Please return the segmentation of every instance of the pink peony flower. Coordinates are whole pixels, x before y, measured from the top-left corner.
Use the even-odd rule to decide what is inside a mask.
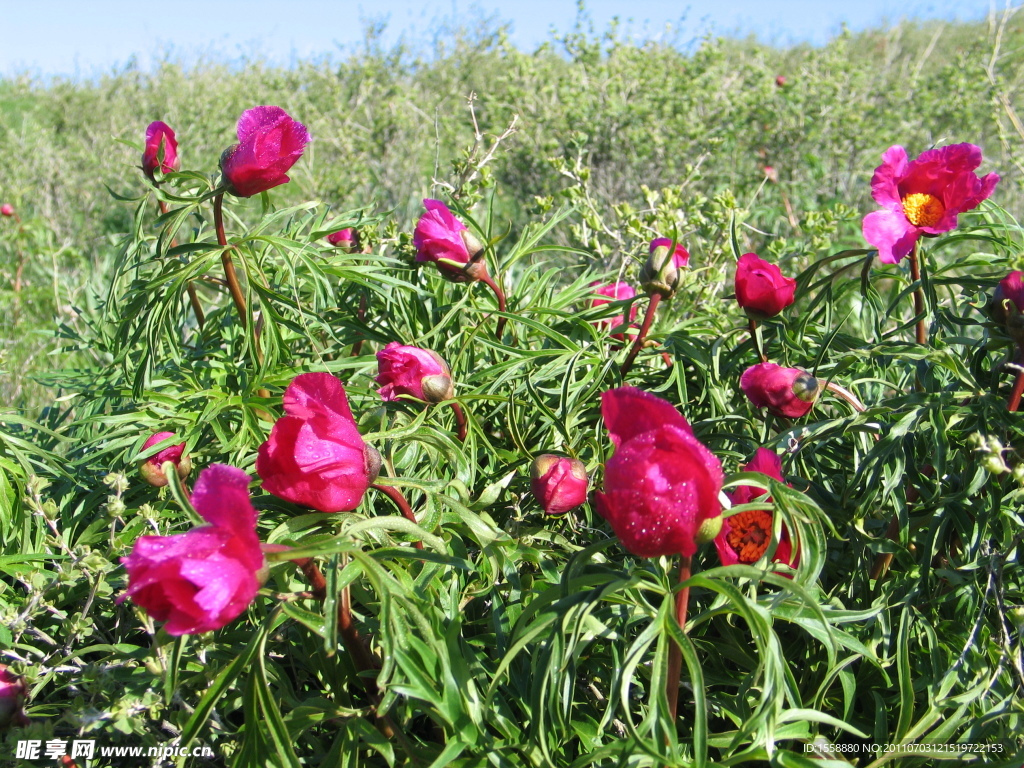
[[[280,498],[324,512],[349,511],[357,507],[366,491],[376,478],[380,465],[380,457],[376,450],[367,445],[358,431],[341,380],[328,373],[306,373],[296,377],[285,391],[283,401],[285,415],[274,424],[269,439],[260,446],[256,464],[257,474],[262,478],[264,489]]]
[[[7,217],[12,217],[15,215],[15,211],[14,206],[8,203],[0,205],[0,215]]]
[[[243,112],[237,126],[239,143],[224,151],[220,162],[228,192],[239,197],[249,197],[283,184],[290,180],[286,173],[298,161],[311,138],[305,126],[291,118],[282,108],[275,106],[257,106]]]
[[[714,542],[723,565],[741,564],[751,564],[759,560],[770,545],[772,537],[773,519],[772,513],[765,509],[756,509],[735,514],[724,518],[721,530]],[[742,472],[759,472],[780,482],[784,481],[781,470],[781,460],[775,453],[760,447],[750,462],[742,468]],[[788,531],[784,525],[772,562],[781,562],[795,568],[799,561],[799,550],[795,550]],[[762,489],[752,486],[737,486],[729,496],[734,505],[749,504],[764,494]],[[767,496],[764,501],[771,504],[772,496]]]
[[[619,301],[634,298],[636,294],[634,288],[626,282],[618,282],[601,285],[598,280],[590,284],[595,293],[606,298],[594,298],[590,304],[591,308],[607,304],[611,301]],[[600,329],[614,330],[616,327],[621,328],[621,332],[611,334],[611,338],[624,342],[625,336],[625,331],[636,318],[638,309],[635,303],[629,306],[628,316],[624,313],[621,317],[595,321],[594,326]]]
[[[477,279],[473,272],[475,267],[480,266],[473,258],[482,250],[482,245],[470,234],[466,226],[454,216],[443,202],[425,198],[423,202],[427,212],[420,217],[414,232],[413,243],[417,250],[416,262],[434,262],[444,277],[456,282],[466,282]]]
[[[177,153],[177,144],[174,131],[166,124],[160,121],[154,121],[148,126],[145,136],[145,147],[142,159],[142,168],[144,172],[150,179],[154,179],[154,174],[158,167],[166,174],[180,169],[180,159]],[[161,152],[164,160],[160,161]]]
[[[883,155],[883,162],[875,171],[871,182],[873,199],[885,209],[869,213],[863,220],[863,234],[868,243],[877,248],[882,263],[897,263],[909,254],[921,235],[936,235],[956,228],[959,214],[973,209],[990,196],[1000,177],[993,172],[980,179],[973,171],[982,163],[981,149],[973,144],[964,143],[928,150],[913,161],[908,161],[906,150],[900,146],[890,147]]]
[[[723,477],[720,461],[694,435],[686,419],[665,400],[629,386],[605,392],[602,397],[602,415],[616,449],[605,466],[604,491],[595,493],[596,509],[608,522],[627,550],[641,557],[680,554],[691,557],[696,551],[705,522],[721,518],[721,504],[719,498]]]
[[[586,500],[589,480],[583,462],[576,459],[545,454],[538,457],[533,463],[531,470],[531,491],[547,515],[561,515],[583,504]]]
[[[787,368],[771,363],[762,363],[750,367],[741,375],[740,388],[756,408],[765,407],[776,416],[791,418],[799,418],[807,414],[812,408],[820,390],[817,380],[807,372],[793,368]]]
[[[256,530],[257,514],[250,501],[248,492],[249,476],[238,468],[215,463],[200,474],[191,499],[196,511],[210,524],[194,528],[186,533],[167,536],[143,536],[137,540],[129,556],[121,559],[128,572],[129,584],[119,603],[129,597],[155,620],[166,622],[164,629],[171,635],[195,634],[220,629],[240,615],[253,600],[259,589],[264,560]]]
[[[735,276],[735,290],[737,301],[751,318],[762,319],[773,317],[792,304],[795,296],[796,280],[784,276],[778,266],[763,260],[753,253],[747,253],[739,258]]]
[[[11,726],[17,727],[28,726],[30,722],[23,710],[24,702],[27,695],[27,687],[23,678],[12,673],[6,665],[0,663],[0,730],[5,729]]]
[[[453,398],[453,386],[448,365],[438,354],[432,351],[391,342],[384,349],[377,352],[378,368],[377,383],[383,385],[378,391],[384,401],[395,401],[402,395],[408,395],[427,402],[436,403]]]
[[[175,465],[178,476],[183,480],[190,474],[192,466],[191,459],[187,456],[183,455],[186,443],[182,443],[164,448],[141,463],[140,472],[145,480],[155,487],[162,487],[168,485],[168,479],[164,473],[162,465],[166,462],[171,462]],[[173,432],[158,432],[147,439],[143,446],[144,451],[167,439],[175,437]]]

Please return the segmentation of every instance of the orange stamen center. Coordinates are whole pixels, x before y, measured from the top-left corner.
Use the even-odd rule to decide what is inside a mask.
[[[772,515],[764,510],[751,510],[736,514],[728,518],[730,530],[726,537],[729,545],[736,553],[740,563],[748,564],[756,562],[766,551],[771,541],[772,535]]]
[[[913,193],[902,199],[904,214],[910,223],[919,227],[927,227],[934,226],[942,217],[945,211],[942,201],[933,195],[925,193]]]

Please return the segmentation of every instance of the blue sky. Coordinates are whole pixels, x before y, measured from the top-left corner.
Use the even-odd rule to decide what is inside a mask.
[[[27,70],[36,75],[96,76],[135,58],[144,68],[158,54],[168,50],[187,59],[207,53],[228,59],[258,53],[275,63],[328,54],[335,55],[360,44],[367,22],[387,22],[384,41],[431,39],[435,31],[453,20],[469,23],[492,16],[511,25],[511,38],[519,47],[531,49],[550,38],[551,29],[570,31],[577,16],[576,0],[524,0],[506,4],[493,0],[357,0],[350,2],[323,0],[171,0],[162,3],[121,0],[40,0],[35,3],[0,0],[0,76]],[[826,0],[693,0],[689,3],[660,0],[588,0],[587,9],[596,29],[602,32],[616,15],[635,36],[691,41],[710,29],[718,34],[754,32],[765,42],[824,42],[846,22],[855,30],[903,18],[981,19],[989,12],[990,4],[979,0],[911,0],[901,3],[890,0],[855,0],[843,3]]]

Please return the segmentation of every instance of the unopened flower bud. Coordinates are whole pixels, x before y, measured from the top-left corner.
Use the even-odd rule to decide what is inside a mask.
[[[766,407],[773,415],[789,418],[799,418],[807,414],[812,408],[821,390],[818,380],[810,374],[799,369],[787,368],[771,363],[763,363],[747,368],[740,379],[740,388],[756,408]]]
[[[0,729],[5,729],[11,726],[19,727],[29,725],[29,720],[23,710],[24,702],[27,695],[27,687],[23,678],[13,674],[6,665],[0,664]]]
[[[670,254],[670,248],[673,242],[667,238],[657,238],[650,243],[650,254],[641,271],[639,277],[641,284],[649,296],[659,295],[664,299],[670,299],[675,295],[680,279],[680,268],[687,266],[689,259],[689,254],[682,245],[677,244],[674,251]]]
[[[344,228],[333,233],[327,236],[327,241],[333,246],[348,253],[355,253],[359,251],[360,245],[360,237],[358,231],[353,228]]]
[[[536,458],[531,468],[531,491],[547,515],[561,515],[583,504],[586,500],[589,481],[584,464],[579,459],[545,454]]]
[[[155,487],[162,487],[168,485],[168,479],[164,470],[164,464],[169,462],[174,466],[179,479],[184,480],[190,474],[192,467],[192,462],[190,457],[184,454],[185,442],[165,448],[142,462],[140,466],[140,472],[145,480]],[[176,436],[171,432],[159,432],[150,437],[143,446],[143,451],[167,439]]]
[[[7,217],[13,217],[15,214],[15,210],[12,204],[6,203],[0,206],[0,215]]]
[[[698,529],[695,539],[698,546],[714,540],[719,534],[722,528],[723,522],[722,514],[712,518],[708,518],[703,521]]]
[[[405,346],[392,341],[382,350],[377,353],[378,367],[377,383],[384,385],[377,391],[385,401],[397,400],[400,395],[408,395],[430,403],[438,403],[455,397],[449,366],[436,352],[412,346]]]

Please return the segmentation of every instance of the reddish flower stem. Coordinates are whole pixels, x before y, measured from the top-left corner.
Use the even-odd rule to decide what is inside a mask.
[[[214,198],[214,219],[218,243],[225,249],[222,255],[222,262],[228,287],[238,313],[243,328],[248,327],[250,318],[245,298],[241,288],[231,256],[232,248],[228,248],[223,219],[223,191]]]
[[[762,363],[768,363],[768,358],[762,348],[757,332],[758,325],[756,320],[752,318],[748,318],[748,325],[753,343]]]
[[[654,319],[657,307],[661,300],[661,295],[655,292],[651,297],[641,328],[627,357],[620,369],[621,378],[625,378],[632,366],[646,338]]]
[[[364,320],[367,307],[367,298],[364,293],[360,298],[359,306],[357,312],[357,319],[361,322]],[[351,356],[356,357],[360,355],[363,339],[361,338],[352,346]]]
[[[682,664],[682,654],[681,649],[674,641],[670,641],[667,675],[666,680],[666,692],[671,720],[674,724],[677,718],[679,692]],[[676,619],[681,629],[685,634],[689,597],[689,585],[677,591],[675,604],[676,612]],[[678,583],[683,583],[691,578],[692,562],[692,556],[683,556],[681,560]]]
[[[198,324],[201,330],[205,323],[205,315],[199,300],[197,292],[192,281],[189,281],[186,287],[191,307],[197,320]],[[162,215],[166,215],[169,211],[169,208],[165,201],[158,199],[158,204]],[[177,240],[173,238],[170,243],[170,247],[173,248],[177,246]]]
[[[1015,412],[1019,410],[1022,394],[1024,394],[1024,347],[1018,346],[1016,357],[1016,364],[1022,369],[1018,372],[1008,403],[1008,411]]]
[[[489,287],[494,293],[498,303],[498,311],[505,312],[507,308],[506,301],[506,297],[500,287],[485,269],[482,274],[478,279]],[[500,316],[496,328],[496,336],[500,341],[506,322],[506,318]]]
[[[372,484],[371,487],[385,494],[395,502],[404,517],[415,524],[419,524],[408,502],[402,493],[398,489],[391,486],[376,484]],[[423,549],[423,542],[418,540],[415,544],[416,548]]]
[[[465,415],[458,402],[452,401],[450,404],[452,410],[456,421],[457,429],[457,435],[460,442],[465,442],[467,435],[467,424]]]
[[[923,288],[919,285],[914,292],[913,298],[915,315],[918,319],[916,325],[916,340],[918,344],[926,345],[928,341],[924,315],[925,307]],[[921,277],[919,259],[919,246],[916,241],[909,257],[912,282],[920,283]]]
[[[851,405],[857,412],[861,413],[866,410],[866,406],[850,391],[834,382],[830,381],[825,385],[825,389],[831,392]]]

